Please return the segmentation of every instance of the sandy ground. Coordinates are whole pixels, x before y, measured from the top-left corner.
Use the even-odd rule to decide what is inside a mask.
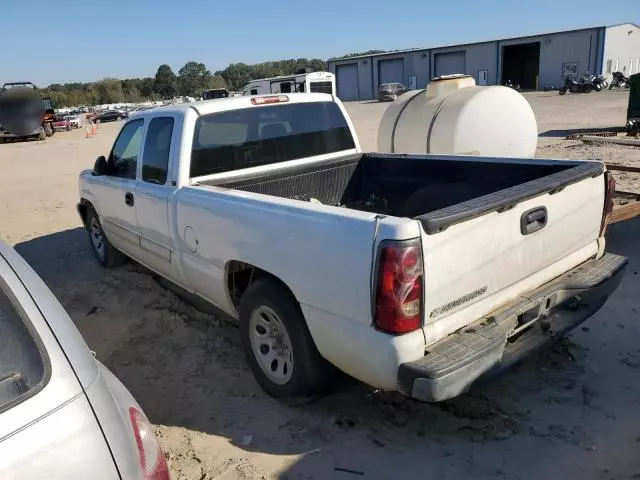
[[[125,382],[155,424],[175,479],[349,478],[530,479],[640,479],[640,372],[639,321],[640,219],[613,225],[609,234],[609,250],[630,257],[630,267],[620,287],[603,309],[568,339],[543,351],[516,369],[478,386],[459,400],[438,405],[421,404],[393,393],[377,392],[353,380],[344,379],[329,396],[304,406],[288,406],[263,395],[246,366],[235,327],[222,319],[198,311],[161,286],[151,275],[132,264],[109,272],[96,266],[75,210],[78,171],[91,167],[96,157],[107,152],[120,125],[105,124],[96,138],[84,139],[82,131],[61,133],[42,143],[35,142],[0,145],[0,236],[16,247],[39,272],[69,312],[97,356]],[[541,136],[538,157],[593,158],[640,166],[640,148],[602,146],[590,147],[562,139],[565,129],[622,126],[627,97],[623,91],[586,95],[526,94],[537,114]],[[386,105],[375,103],[348,104],[365,149],[375,149],[377,122]]]

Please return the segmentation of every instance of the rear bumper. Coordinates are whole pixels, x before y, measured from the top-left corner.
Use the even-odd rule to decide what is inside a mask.
[[[575,328],[599,310],[620,283],[627,261],[625,257],[606,253],[601,259],[588,261],[563,275],[471,325],[451,335],[429,347],[427,354],[418,360],[400,365],[398,371],[398,383],[402,393],[420,400],[436,402],[452,398],[466,391],[477,379],[500,371],[518,362],[543,345]],[[515,335],[511,334],[517,326],[524,327]]]

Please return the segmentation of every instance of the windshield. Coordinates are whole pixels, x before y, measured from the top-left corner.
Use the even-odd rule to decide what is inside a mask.
[[[192,152],[190,177],[195,177],[331,153],[356,148],[346,119],[335,102],[313,102],[262,106],[223,112],[202,116],[196,121]]]

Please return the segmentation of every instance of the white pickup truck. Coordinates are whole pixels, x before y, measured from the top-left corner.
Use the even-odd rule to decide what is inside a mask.
[[[329,94],[305,94],[235,97],[153,109],[133,115],[122,128],[109,155],[97,159],[94,169],[80,173],[78,209],[99,264],[113,268],[130,257],[239,320],[247,359],[258,382],[269,395],[283,397],[311,394],[325,388],[332,365],[375,388],[398,391],[424,401],[440,401],[463,393],[478,378],[512,364],[545,342],[575,327],[597,311],[619,284],[627,259],[605,252],[604,232],[612,204],[613,181],[601,162],[362,153],[352,124],[341,102]]]

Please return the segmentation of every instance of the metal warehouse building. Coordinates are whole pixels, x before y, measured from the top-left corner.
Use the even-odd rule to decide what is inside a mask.
[[[562,85],[566,76],[580,76],[586,71],[596,74],[610,75],[613,71],[621,71],[627,75],[640,72],[640,26],[629,23],[605,27],[598,27],[445,47],[404,50],[372,55],[358,56],[328,61],[328,70],[336,74],[338,96],[343,100],[366,100],[375,98],[378,86],[384,83],[398,82],[406,85],[411,89],[424,88],[431,79],[441,75],[463,73],[473,76],[479,85],[495,85],[510,80],[521,85],[522,89],[540,89]]]

